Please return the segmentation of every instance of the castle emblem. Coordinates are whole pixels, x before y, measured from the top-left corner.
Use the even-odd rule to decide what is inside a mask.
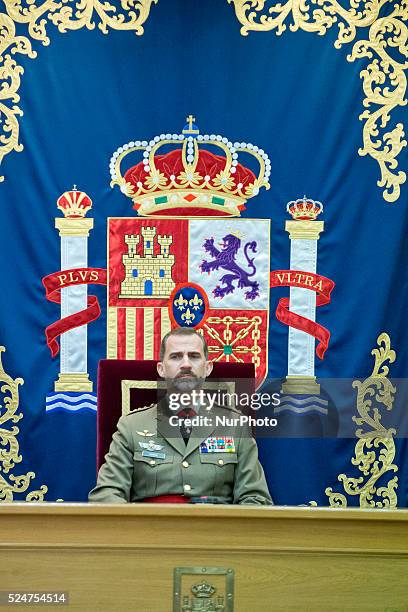
[[[170,235],[157,235],[157,244],[160,249],[160,253],[155,253],[157,228],[153,226],[141,227],[141,234],[124,235],[125,241],[128,246],[128,252],[121,257],[125,270],[125,278],[121,285],[120,298],[141,298],[149,296],[155,298],[168,298],[176,285],[172,277],[172,269],[175,262],[175,255],[170,253],[170,247],[174,238]],[[142,243],[141,254],[137,251],[140,243]]]

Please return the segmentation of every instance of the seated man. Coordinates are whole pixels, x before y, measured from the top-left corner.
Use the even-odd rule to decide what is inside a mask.
[[[120,418],[109,451],[99,472],[96,487],[89,493],[89,501],[107,503],[146,502],[188,502],[191,498],[216,497],[218,503],[272,505],[262,467],[258,460],[257,446],[248,427],[240,425],[240,413],[232,408],[214,405],[210,406],[211,402],[197,402],[197,396],[205,397],[204,393],[200,391],[206,378],[212,370],[212,364],[208,359],[208,350],[205,340],[194,329],[176,328],[163,337],[157,369],[160,376],[165,379],[167,392],[165,398],[157,404],[133,412]],[[176,398],[183,399],[180,413],[173,410]]]

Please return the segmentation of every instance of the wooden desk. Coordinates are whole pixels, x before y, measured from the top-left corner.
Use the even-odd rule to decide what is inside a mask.
[[[48,606],[40,609],[121,612],[130,610],[170,612],[173,608],[173,570],[177,567],[220,567],[234,569],[234,612],[311,611],[408,612],[408,510],[352,510],[311,508],[167,505],[145,505],[27,504],[0,504],[0,542],[1,552],[0,591],[69,591],[70,606]],[[15,610],[18,606],[0,606],[0,610]]]

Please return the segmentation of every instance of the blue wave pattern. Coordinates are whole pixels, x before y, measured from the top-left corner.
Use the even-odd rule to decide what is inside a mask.
[[[87,410],[94,412],[97,410],[97,396],[93,393],[83,393],[73,392],[57,393],[58,392],[50,394],[46,398],[46,412],[49,412],[57,410],[66,412],[75,413],[81,412]]]
[[[303,415],[316,413],[326,415],[328,414],[328,401],[318,396],[309,396],[302,398],[287,396],[283,396],[279,405],[275,407],[274,412],[276,413],[285,412],[291,412],[299,415]]]

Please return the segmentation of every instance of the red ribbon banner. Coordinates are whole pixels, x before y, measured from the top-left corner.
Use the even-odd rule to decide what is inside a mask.
[[[335,285],[333,281],[325,277],[309,272],[294,270],[275,270],[270,273],[270,288],[288,286],[305,288],[317,292],[316,306],[322,306],[330,303],[330,295]],[[281,298],[276,309],[276,318],[281,322],[287,325],[310,334],[317,339],[319,343],[316,348],[316,354],[322,360],[329,344],[330,334],[329,330],[317,323],[293,312],[289,311],[290,303],[289,298]]]
[[[86,284],[94,284],[107,285],[107,273],[106,269],[100,268],[75,268],[61,271],[51,274],[43,278],[42,281],[46,291],[46,298],[50,301],[59,304],[61,303],[61,289],[68,286]],[[47,344],[51,352],[52,357],[55,357],[59,351],[58,337],[65,332],[96,320],[101,315],[101,310],[97,297],[93,295],[89,295],[87,299],[87,308],[81,311],[63,318],[53,323],[46,328],[45,332]]]

